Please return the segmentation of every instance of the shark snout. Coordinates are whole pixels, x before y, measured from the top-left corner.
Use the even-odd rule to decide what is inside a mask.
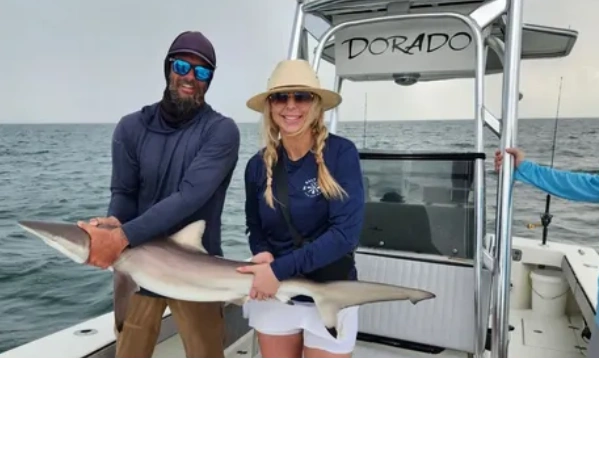
[[[87,261],[89,254],[90,239],[88,234],[82,229],[75,224],[55,222],[24,220],[18,222],[18,225],[26,231],[39,238],[47,244],[71,259],[79,263],[83,263]]]

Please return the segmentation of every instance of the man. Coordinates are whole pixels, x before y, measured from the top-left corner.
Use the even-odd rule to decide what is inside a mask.
[[[103,268],[109,267],[127,246],[135,247],[158,237],[172,234],[188,224],[201,219],[207,222],[202,244],[211,255],[223,255],[221,244],[221,219],[226,193],[238,159],[240,135],[235,121],[213,110],[204,100],[216,67],[216,55],[211,43],[201,32],[183,32],[171,44],[164,62],[166,85],[162,100],[121,118],[115,129],[112,142],[112,163],[111,198],[107,217],[79,223],[91,236],[90,264]],[[163,312],[168,304],[177,325],[188,357],[223,357],[224,331],[223,306],[219,303],[196,303],[164,298],[141,288],[129,301],[124,318],[116,311],[117,357],[151,357],[159,334]],[[111,230],[99,228],[100,223],[120,226]]]

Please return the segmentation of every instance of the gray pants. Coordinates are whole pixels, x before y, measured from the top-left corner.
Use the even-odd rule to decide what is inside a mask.
[[[593,331],[591,339],[588,347],[587,354],[587,358],[599,358],[599,328],[595,327],[595,330]]]

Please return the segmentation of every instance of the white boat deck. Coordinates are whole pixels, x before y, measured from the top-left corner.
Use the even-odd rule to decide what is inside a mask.
[[[581,316],[554,318],[535,317],[532,310],[514,310],[510,316],[510,324],[515,328],[510,334],[509,358],[584,358],[586,348],[588,344],[581,336],[581,332],[584,326]],[[464,353],[447,350],[438,354],[429,354],[378,344],[359,342],[354,353],[354,358],[464,358],[468,356]],[[184,358],[185,355],[179,335],[175,335],[157,346],[153,358]],[[226,350],[225,358],[251,358],[252,350],[253,333],[249,332]],[[490,357],[489,352],[485,351],[485,357]]]

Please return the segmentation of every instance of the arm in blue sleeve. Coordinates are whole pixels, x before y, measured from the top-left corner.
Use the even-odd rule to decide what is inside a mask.
[[[599,176],[590,174],[570,172],[542,166],[529,161],[524,161],[519,164],[517,169],[514,173],[514,178],[534,186],[543,191],[555,196],[574,201],[593,202],[599,202]]]
[[[114,216],[123,224],[132,219],[137,215],[137,203],[139,183],[139,167],[135,151],[129,144],[126,138],[122,119],[115,128],[112,138],[112,167],[111,184],[110,188],[111,192],[111,198],[108,209],[107,216]]]
[[[238,160],[240,137],[239,130],[235,122],[227,118],[222,120],[210,130],[210,134],[206,141],[200,144],[200,149],[185,174],[178,191],[154,205],[143,214],[125,224],[123,230],[132,248],[156,237],[161,236],[201,208],[236,165]]]
[[[329,226],[328,230],[312,242],[304,245],[303,247],[276,259],[271,265],[273,272],[279,281],[287,279],[297,275],[307,273],[327,265],[339,259],[344,255],[352,251],[358,246],[363,222],[364,206],[364,191],[361,167],[357,148],[352,144],[350,148],[346,149],[339,158],[339,163],[336,173],[332,175],[342,188],[346,191],[347,195],[340,199],[329,199]]]
[[[245,175],[245,192],[246,198],[245,203],[246,225],[246,232],[249,236],[249,246],[253,256],[261,252],[272,252],[264,235],[259,213],[258,191],[255,179],[256,170],[252,158],[246,166]]]

